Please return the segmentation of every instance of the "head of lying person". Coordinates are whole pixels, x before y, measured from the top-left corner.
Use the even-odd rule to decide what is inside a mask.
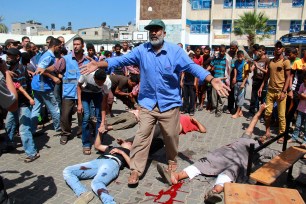
[[[131,141],[123,140],[119,138],[118,137],[117,142],[121,147],[122,147],[130,150],[132,147],[132,142]]]

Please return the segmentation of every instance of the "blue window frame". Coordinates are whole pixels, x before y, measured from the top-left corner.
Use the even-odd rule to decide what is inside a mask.
[[[230,20],[223,20],[222,29],[222,34],[227,34],[231,33],[231,29],[232,21]]]
[[[255,8],[255,0],[236,0],[236,8]]]
[[[258,8],[277,8],[278,6],[278,0],[258,0]]]
[[[303,7],[304,5],[304,0],[292,0],[292,7]]]
[[[268,26],[272,26],[271,27],[270,33],[269,31],[267,34],[274,35],[276,34],[277,22],[277,20],[269,20],[267,23]],[[260,35],[264,33],[262,32],[261,32],[258,31],[255,33]]]
[[[232,8],[233,6],[233,0],[224,0],[224,8]]]
[[[194,20],[196,21],[190,20],[187,19],[186,22],[186,24],[190,26],[190,33],[193,34],[209,34],[210,32],[210,21]]]
[[[292,33],[293,32],[297,32],[301,31],[301,20],[292,20],[290,23],[290,28],[289,32]]]
[[[200,10],[207,9],[211,8],[211,0],[192,0],[191,5],[192,3],[192,9],[195,10]]]

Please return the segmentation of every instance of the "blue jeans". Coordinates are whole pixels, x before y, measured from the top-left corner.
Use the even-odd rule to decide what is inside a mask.
[[[82,141],[83,147],[91,147],[90,137],[89,122],[91,114],[91,101],[93,101],[95,108],[95,116],[97,119],[95,134],[95,136],[97,135],[99,126],[100,126],[101,120],[101,113],[102,97],[103,99],[102,93],[96,93],[82,92],[81,98],[83,109],[83,113],[82,128]]]
[[[305,113],[298,111],[297,120],[296,119],[296,124],[292,137],[293,140],[297,140],[299,136],[301,130],[301,126],[304,125],[303,136],[303,144],[306,144],[306,113]]]
[[[18,111],[12,112],[8,112],[6,119],[6,129],[8,134],[7,143],[7,144],[11,143],[12,145],[13,141],[14,134],[17,128],[18,121],[19,119],[19,131],[24,149],[27,156],[32,157],[36,155],[37,151],[34,142],[31,130],[31,108],[29,107],[19,107]]]
[[[32,91],[34,92],[34,96],[35,104],[33,107],[31,119],[32,121],[32,131],[33,135],[36,131],[38,122],[38,119],[42,105],[43,101],[44,102],[51,114],[53,122],[54,130],[56,131],[60,131],[60,113],[59,109],[58,104],[55,98],[54,93],[54,92],[50,90],[48,91],[43,92],[39,91]]]
[[[67,184],[71,187],[75,194],[79,197],[83,193],[88,192],[85,185],[80,182],[80,179],[93,179],[91,183],[91,187],[95,194],[99,196],[103,203],[111,204],[115,203],[114,199],[108,192],[106,186],[114,179],[118,176],[120,170],[120,166],[115,160],[106,158],[97,159],[87,162],[66,167],[63,172],[63,176]]]

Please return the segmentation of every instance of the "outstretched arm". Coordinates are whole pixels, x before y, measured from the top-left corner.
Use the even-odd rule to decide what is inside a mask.
[[[197,120],[193,117],[190,118],[193,123],[199,128],[199,132],[204,133],[206,133],[206,129],[204,125],[202,124]]]
[[[251,135],[253,132],[254,128],[256,125],[259,119],[259,118],[264,110],[268,107],[264,102],[262,105],[261,103],[261,105],[258,112],[255,114],[250,123],[248,127],[245,132],[246,134],[251,136]]]
[[[102,135],[99,131],[96,137],[95,144],[94,142],[94,147],[98,150],[102,152],[105,152],[106,150],[109,146],[107,145],[103,145],[101,139],[101,138],[103,135],[103,133]]]

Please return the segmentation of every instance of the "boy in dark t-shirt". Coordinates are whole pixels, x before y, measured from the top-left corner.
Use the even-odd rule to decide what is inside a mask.
[[[10,48],[7,52],[7,63],[10,67],[9,70],[13,76],[12,78],[16,89],[18,93],[18,107],[17,111],[12,112],[8,112],[6,119],[6,128],[8,135],[6,142],[7,146],[6,150],[9,151],[14,149],[13,137],[15,132],[18,127],[17,125],[19,122],[19,131],[24,150],[27,156],[24,161],[25,163],[31,162],[35,160],[40,157],[40,156],[36,149],[31,130],[31,111],[32,107],[35,103],[33,99],[30,97],[31,93],[30,77],[29,76],[25,65],[19,64],[21,54],[18,49]],[[26,53],[21,57],[25,58]]]
[[[119,147],[114,147],[102,144],[102,134],[98,132],[95,142],[95,148],[102,153],[98,158],[91,161],[66,167],[63,172],[63,176],[66,182],[72,189],[78,198],[74,203],[88,203],[94,198],[94,194],[89,190],[87,190],[85,185],[81,184],[80,179],[88,179],[93,178],[91,185],[92,189],[99,197],[103,203],[116,203],[111,195],[107,192],[106,186],[114,179],[119,175],[119,171],[125,167],[125,166],[129,167],[130,163],[130,159],[129,154],[133,143],[117,139],[117,143],[121,146]]]
[[[195,78],[192,74],[187,72],[183,72],[181,76],[181,80],[180,85],[181,83],[181,88],[183,88],[184,97],[183,100],[183,109],[182,114],[187,113],[188,113],[192,116],[194,115],[195,109],[196,87],[197,89],[196,85]],[[189,56],[193,61],[194,56],[192,52],[191,54],[190,52]],[[198,50],[199,52],[201,51],[199,50]],[[196,59],[195,61],[197,61]]]
[[[264,76],[267,72],[268,69],[269,59],[266,55],[266,50],[265,46],[261,45],[260,44],[257,54],[257,59],[255,59],[250,71],[254,71],[253,78],[251,97],[250,108],[249,112],[253,115],[256,113],[259,107],[259,102],[263,103],[264,102],[265,94],[264,94],[263,93],[261,97],[258,96],[258,91],[263,81],[264,77]],[[266,94],[266,86],[265,88],[265,92]]]

